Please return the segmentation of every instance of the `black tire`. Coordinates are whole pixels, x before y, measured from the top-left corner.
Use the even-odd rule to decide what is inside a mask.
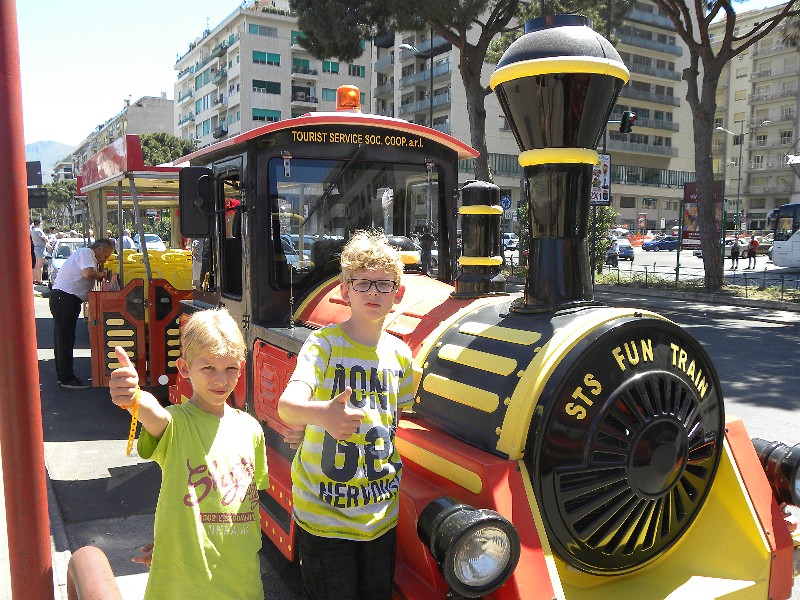
[[[653,249],[655,252],[659,252],[660,251],[660,247],[658,246],[654,247]]]

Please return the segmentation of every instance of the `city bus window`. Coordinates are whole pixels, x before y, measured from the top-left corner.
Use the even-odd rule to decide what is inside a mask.
[[[226,177],[220,181],[224,202],[224,210],[221,215],[222,244],[220,248],[221,258],[222,292],[227,295],[241,297],[243,288],[242,281],[242,256],[241,213],[242,195],[238,174]]]
[[[341,161],[291,158],[291,167],[287,169],[283,158],[277,157],[269,161],[272,240],[276,253],[273,280],[283,289],[334,275],[339,271],[338,255],[351,234],[360,229],[382,229],[390,236],[412,238],[415,232],[431,219],[438,220],[438,173],[434,168],[434,181],[428,186],[428,173],[424,164],[401,164],[364,161]]]

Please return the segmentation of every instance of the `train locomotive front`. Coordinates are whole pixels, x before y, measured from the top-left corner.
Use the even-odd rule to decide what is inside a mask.
[[[461,191],[460,215],[464,249],[450,278],[450,256],[455,256],[456,207],[446,169],[434,188],[432,160],[405,179],[435,198],[445,240],[438,280],[417,273],[403,276],[404,298],[386,320],[386,330],[407,342],[414,354],[415,405],[398,424],[395,441],[403,457],[395,583],[399,597],[420,599],[474,597],[502,599],[693,598],[789,598],[793,579],[795,547],[780,508],[783,503],[797,504],[800,449],[759,442],[757,452],[739,421],[725,419],[720,382],[710,358],[696,340],[670,320],[649,311],[603,306],[593,299],[587,240],[590,180],[597,159],[596,144],[629,73],[614,48],[579,16],[553,16],[533,21],[503,57],[491,81],[522,152],[523,194],[528,206],[528,268],[522,295],[508,295],[502,273],[499,188],[491,184],[471,181]],[[260,240],[242,235],[245,278],[237,288],[242,308],[236,309],[233,295],[205,299],[241,313],[251,351],[246,390],[237,390],[235,402],[264,422],[272,487],[261,494],[263,530],[288,558],[294,557],[290,465],[293,454],[280,438],[286,428],[277,415],[277,400],[294,366],[296,353],[310,330],[346,319],[349,313],[339,294],[335,255],[311,254],[309,263],[331,268],[306,271],[307,284],[293,279],[285,257],[274,256],[277,268],[290,275],[275,282],[257,280],[258,269],[272,258],[260,255]],[[362,188],[377,204],[359,216],[378,215],[384,224],[397,225],[388,211],[401,200],[388,193],[388,163],[418,160],[423,143],[405,144],[387,159],[386,148],[373,147],[368,165],[361,145],[348,159],[349,146],[316,143],[307,126],[326,121],[320,114],[272,125],[273,137],[246,134],[241,181],[225,186],[241,194],[242,232],[271,231],[273,246],[280,249],[282,220],[308,222],[319,205],[335,226],[345,212],[333,196],[357,201]],[[315,160],[336,151],[325,185],[305,186],[319,195],[308,214],[285,214],[271,198],[259,205],[260,189],[289,204],[277,181],[316,171],[319,165],[284,150],[293,141],[310,142],[300,150]],[[206,220],[215,214],[222,232],[232,210],[218,195],[215,205],[203,200],[211,169],[185,172],[193,185],[181,185],[181,220],[199,222],[199,235],[209,235]],[[337,127],[380,125],[417,133],[425,128],[366,116],[332,121]],[[209,150],[210,159],[223,166],[235,143]],[[435,158],[440,165],[457,154],[440,143]],[[319,236],[315,244],[342,244],[345,237]],[[270,170],[259,170],[260,152],[269,153]],[[226,266],[224,243],[211,262]],[[358,137],[337,133],[337,141]]]

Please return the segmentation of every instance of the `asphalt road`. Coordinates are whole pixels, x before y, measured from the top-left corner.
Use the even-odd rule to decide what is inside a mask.
[[[65,537],[55,540],[57,554],[63,556],[88,543],[100,547],[107,554],[125,600],[140,600],[146,579],[146,569],[129,561],[138,547],[152,539],[152,520],[161,476],[157,465],[124,455],[129,423],[128,415],[112,405],[104,388],[81,391],[62,390],[55,382],[52,346],[52,323],[46,298],[35,298],[46,463],[54,494],[52,499],[63,517]],[[599,293],[596,298],[607,303],[640,306],[664,314],[694,335],[711,355],[722,382],[726,414],[741,416],[751,436],[793,444],[800,442],[800,359],[800,313],[704,304],[638,295],[627,288],[624,295]],[[260,555],[266,599],[288,600],[301,597],[297,568],[287,562],[268,543]],[[87,379],[91,374],[88,332],[80,325],[76,349],[76,374]],[[792,600],[800,600],[800,589],[796,586]]]

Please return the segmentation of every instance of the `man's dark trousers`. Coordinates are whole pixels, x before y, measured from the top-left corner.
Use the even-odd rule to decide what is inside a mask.
[[[54,321],[54,353],[58,382],[67,382],[73,380],[75,376],[73,369],[73,357],[76,327],[82,303],[79,297],[57,289],[53,289],[49,298],[49,305]]]

